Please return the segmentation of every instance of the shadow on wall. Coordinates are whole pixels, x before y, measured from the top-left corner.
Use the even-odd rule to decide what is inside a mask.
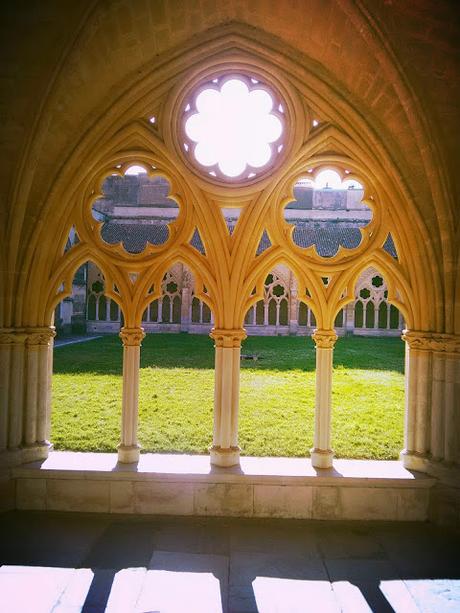
[[[213,343],[207,336],[182,334],[150,334],[143,340],[141,354],[141,368],[163,368],[214,369],[214,354]],[[290,370],[315,371],[315,353],[313,342],[307,337],[249,337],[243,344],[242,354],[254,356],[258,359],[241,360],[241,369],[285,371]],[[334,350],[334,367],[338,369],[343,368],[404,372],[404,344],[399,338],[344,337],[339,339]],[[122,351],[121,342],[117,335],[108,335],[101,338],[80,344],[56,348],[54,360],[54,373],[83,373],[122,374]]]

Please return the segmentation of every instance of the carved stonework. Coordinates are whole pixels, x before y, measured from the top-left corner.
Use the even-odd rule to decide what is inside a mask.
[[[38,328],[31,328],[27,329],[27,335],[26,342],[27,346],[50,345],[52,338],[56,337],[56,332],[54,327],[40,327]]]
[[[184,268],[182,278],[182,286],[185,288],[192,288],[193,286],[193,278],[191,272]]]
[[[43,345],[49,345],[51,340],[56,334],[54,327],[38,327],[36,328],[29,328],[25,329],[21,328],[0,329],[0,345],[25,344],[28,346]]]
[[[460,336],[446,334],[405,330],[402,335],[402,339],[407,342],[411,349],[455,354],[460,353]]]
[[[0,345],[24,344],[28,336],[24,329],[0,329]]]
[[[142,341],[145,337],[145,333],[143,328],[127,328],[123,327],[120,332],[119,335],[125,347],[130,346],[140,346]]]
[[[247,337],[246,331],[243,329],[215,329],[214,327],[209,336],[215,341],[215,347],[236,348],[241,346],[241,342]]]
[[[315,342],[316,348],[333,349],[338,338],[337,334],[332,330],[326,330],[316,329],[312,336],[313,341]]]

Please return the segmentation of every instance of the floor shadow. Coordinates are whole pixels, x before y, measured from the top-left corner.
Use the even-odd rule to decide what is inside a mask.
[[[342,522],[213,518],[119,517],[85,514],[33,512],[11,512],[0,515],[0,565],[19,565],[14,584],[26,588],[33,578],[27,568],[41,565],[44,578],[50,567],[50,581],[55,580],[51,568],[90,569],[94,576],[88,591],[81,595],[83,611],[89,613],[103,612],[108,604],[117,606],[117,599],[130,598],[145,610],[157,610],[157,605],[180,606],[190,597],[189,611],[205,611],[200,600],[221,606],[223,613],[250,613],[277,610],[283,613],[300,610],[299,604],[305,603],[305,610],[337,611],[341,610],[404,611],[443,611],[460,602],[460,566],[458,562],[460,536],[452,531],[424,523]],[[0,567],[0,583],[11,580],[12,567]],[[68,598],[76,596],[70,583]],[[56,591],[61,600],[68,596]]]

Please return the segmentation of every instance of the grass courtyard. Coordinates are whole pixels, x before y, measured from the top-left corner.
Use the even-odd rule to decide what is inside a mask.
[[[308,456],[313,443],[315,376],[315,354],[312,340],[304,337],[250,337],[244,343],[242,353],[258,354],[259,360],[243,360],[241,366],[239,440],[243,455],[272,456]],[[213,416],[214,352],[212,340],[205,336],[178,334],[149,334],[143,342],[141,359],[139,414],[139,439],[144,451],[161,452],[206,453],[211,442]],[[346,337],[338,340],[334,354],[332,444],[337,458],[396,459],[403,445],[404,377],[403,373],[404,347],[399,338],[378,338]],[[114,451],[119,441],[121,412],[122,358],[121,341],[115,334],[83,343],[55,348],[54,356],[52,438],[55,448],[78,451]]]

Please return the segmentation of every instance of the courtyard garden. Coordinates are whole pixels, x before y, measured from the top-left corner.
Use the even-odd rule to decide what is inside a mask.
[[[313,442],[315,391],[315,349],[310,337],[250,337],[243,343],[242,354],[258,357],[241,361],[239,440],[243,455],[307,457]],[[144,452],[206,453],[212,441],[214,380],[214,345],[209,337],[184,334],[149,334],[143,341],[141,353],[139,412],[139,440]],[[403,446],[404,378],[404,343],[398,338],[345,337],[338,340],[334,354],[332,431],[332,445],[337,458],[396,459]],[[111,335],[81,343],[55,348],[52,411],[52,439],[55,449],[81,451],[115,451],[120,435],[122,378],[122,348],[119,336]]]

